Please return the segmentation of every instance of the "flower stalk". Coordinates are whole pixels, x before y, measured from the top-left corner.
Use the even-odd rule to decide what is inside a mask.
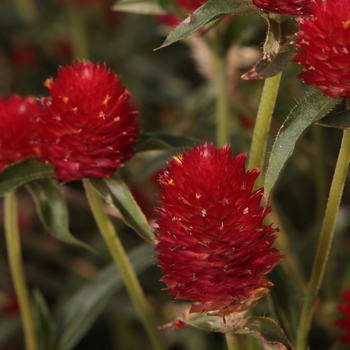
[[[159,331],[146,299],[136,275],[128,259],[127,255],[115,230],[103,207],[103,202],[100,196],[95,191],[88,179],[84,179],[83,181],[88,201],[100,232],[107,246],[112,257],[122,276],[129,295],[150,338],[155,350],[164,350],[165,348]]]
[[[265,80],[260,102],[258,112],[254,129],[252,143],[251,145],[248,163],[248,168],[254,168],[263,169],[264,165],[267,141],[269,131],[275,104],[278,92],[281,76],[282,72],[278,74]]]
[[[311,276],[305,302],[302,309],[297,338],[296,346],[295,350],[307,350],[307,339],[315,306],[316,300],[323,278],[329,254],[334,233],[334,229],[348,169],[350,153],[350,130],[343,130],[343,137],[337,162],[330,190],[329,194],[324,218],[321,230],[319,242]]]
[[[227,349],[230,350],[243,350],[242,337],[242,335],[231,333],[225,333],[225,337],[227,345]]]
[[[6,243],[11,274],[13,281],[14,287],[19,304],[22,318],[26,346],[26,350],[38,350],[33,314],[32,312],[28,288],[27,288],[21,253],[20,238],[19,233],[17,211],[17,200],[15,191],[10,191],[5,198],[5,231]]]

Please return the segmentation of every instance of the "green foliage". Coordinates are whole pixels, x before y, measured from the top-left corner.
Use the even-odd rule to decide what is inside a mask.
[[[0,174],[0,196],[4,196],[4,195],[12,190],[17,188],[33,180],[46,178],[54,176],[53,167],[52,165],[42,162],[38,162],[33,159],[29,159],[21,162],[8,167],[3,170]]]
[[[60,312],[57,318],[55,332],[55,350],[68,350],[72,349],[88,330],[107,304],[108,300],[119,290],[123,287],[123,281],[119,273],[114,264],[107,267],[92,281],[86,284],[73,295],[71,297]],[[143,244],[133,250],[129,255],[131,263],[136,273],[140,274],[148,267],[155,263],[152,252],[152,245],[148,244]]]
[[[280,129],[275,140],[271,153],[265,179],[265,198],[269,197],[270,193],[282,171],[287,161],[293,153],[296,143],[299,139],[312,124],[326,116],[340,101],[340,99],[335,99],[322,95],[320,91],[315,91],[306,98],[303,98],[293,109]]]
[[[60,186],[56,180],[50,179],[42,179],[27,183],[26,187],[29,191],[34,199],[39,217],[44,227],[51,235],[60,240],[67,243],[91,249],[88,245],[74,238],[69,231],[68,222],[68,212],[66,202],[61,192]]]
[[[147,241],[153,243],[155,238],[145,216],[134,199],[127,185],[115,174],[115,175],[107,179],[91,179],[90,181],[96,190],[106,201],[120,212],[126,224],[132,228],[143,238]]]

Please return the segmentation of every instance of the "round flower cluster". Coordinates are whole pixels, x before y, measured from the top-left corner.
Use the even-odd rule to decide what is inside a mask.
[[[299,50],[293,61],[303,65],[303,72],[297,76],[309,85],[314,85],[326,95],[335,98],[350,98],[350,1],[346,0],[315,0],[312,4],[312,17],[308,18],[304,18],[300,20],[300,31],[295,43]]]
[[[280,14],[286,16],[307,16],[311,15],[311,6],[312,0],[253,0],[254,5],[266,11]]]
[[[39,160],[48,162],[54,165],[56,177],[64,182],[76,180],[88,177],[109,177],[127,160],[134,155],[134,146],[140,135],[135,104],[130,102],[131,93],[121,85],[121,79],[103,65],[77,61],[75,64],[61,68],[58,73],[57,79],[49,79],[44,83],[49,90],[51,96],[41,99],[42,105],[38,104],[35,98],[29,98],[23,99],[16,94],[7,100],[0,100],[0,124],[2,132],[0,136],[0,171],[7,166],[26,158],[35,157]]]
[[[256,169],[245,171],[246,154],[242,154],[232,158],[230,147],[225,146],[218,150],[212,145],[205,144],[173,158],[168,164],[169,168],[160,177],[161,190],[158,226],[159,241],[156,248],[164,276],[161,280],[167,284],[170,294],[180,300],[193,300],[190,312],[205,312],[211,315],[227,316],[232,313],[245,311],[254,306],[257,301],[268,294],[268,287],[273,284],[263,276],[274,268],[281,260],[281,253],[271,246],[275,239],[276,228],[263,225],[264,218],[271,210],[270,206],[260,207],[263,190],[253,191],[254,183],[260,172]]]

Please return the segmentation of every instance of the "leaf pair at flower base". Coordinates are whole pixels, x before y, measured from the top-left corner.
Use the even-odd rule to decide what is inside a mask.
[[[215,316],[208,316],[202,313],[189,313],[187,309],[180,318],[168,326],[175,328],[183,328],[190,326],[206,331],[214,331],[226,333],[230,333],[240,335],[250,335],[256,337],[261,341],[273,349],[278,350],[293,350],[293,348],[286,336],[282,328],[273,320],[271,318],[255,316],[245,318],[243,313],[233,314],[226,318]]]

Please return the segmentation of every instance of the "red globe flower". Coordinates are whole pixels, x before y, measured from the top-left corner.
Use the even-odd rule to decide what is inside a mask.
[[[258,7],[269,12],[277,13],[281,15],[288,16],[307,16],[311,15],[311,6],[312,0],[253,0],[253,4]]]
[[[348,0],[328,0],[324,2],[320,0],[314,0],[312,7],[312,18],[304,18],[300,20],[300,31],[298,34],[298,38],[294,43],[302,50],[295,56],[294,61],[304,66],[304,71],[297,76],[309,85],[314,85],[326,95],[336,98],[341,97],[346,98],[350,97],[350,1]]]
[[[272,270],[281,260],[281,253],[271,246],[275,239],[276,229],[263,225],[264,218],[271,211],[271,207],[260,207],[263,189],[253,191],[253,185],[260,172],[256,169],[245,171],[246,154],[231,157],[231,149],[227,145],[218,150],[212,145],[205,144],[172,159],[169,163],[169,168],[159,179],[161,186],[158,228],[159,241],[156,248],[164,276],[161,280],[167,284],[170,294],[180,300],[193,300],[190,312],[206,312],[210,315],[228,315],[233,312],[245,311],[254,306],[257,301],[268,294],[268,287],[273,284],[263,276]]]
[[[350,288],[342,293],[343,298],[345,299],[345,303],[343,304],[338,305],[337,308],[345,317],[340,318],[335,321],[335,325],[339,328],[346,332],[340,336],[336,339],[340,342],[348,346],[350,346]]]
[[[37,143],[37,127],[35,120],[42,117],[45,112],[41,105],[39,105],[34,97],[29,97],[23,98],[18,95],[14,94],[7,100],[0,97],[0,172],[6,167],[12,164],[31,157],[37,157],[40,153],[40,148]]]
[[[62,67],[58,73],[57,79],[48,79],[45,84],[49,90],[51,97],[42,100],[47,107],[50,115],[42,120],[44,131],[41,142],[43,146],[43,159],[55,165],[56,177],[64,182],[90,177],[109,177],[127,160],[134,155],[134,146],[139,137],[140,131],[136,119],[138,114],[134,105],[130,101],[131,93],[121,85],[121,79],[103,65],[77,61],[75,65]]]

